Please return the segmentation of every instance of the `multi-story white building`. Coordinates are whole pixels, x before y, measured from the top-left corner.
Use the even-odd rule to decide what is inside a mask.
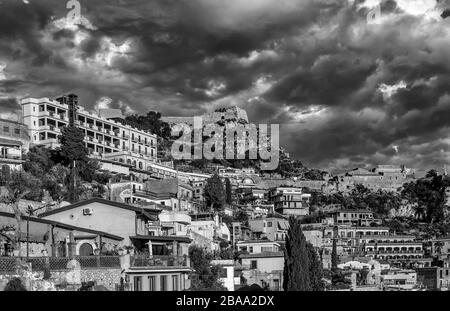
[[[112,119],[108,119],[98,114],[89,112],[79,105],[76,115],[75,125],[83,131],[85,136],[85,143],[92,156],[97,158],[102,161],[119,163],[140,170],[147,171],[149,164],[156,162],[157,152],[157,136],[147,131],[136,127],[119,118]],[[61,97],[56,100],[52,100],[48,98],[26,98],[21,100],[23,120],[24,124],[28,126],[32,145],[43,145],[50,148],[55,148],[59,146],[58,136],[61,135],[61,131],[62,127],[69,125],[69,107]]]
[[[274,203],[275,212],[276,211],[284,215],[303,216],[309,215],[309,205],[311,194],[304,193],[301,188],[289,187],[276,187],[269,190],[269,200]]]

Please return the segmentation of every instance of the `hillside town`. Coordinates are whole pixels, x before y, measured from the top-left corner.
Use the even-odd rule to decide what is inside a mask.
[[[0,119],[0,291],[19,283],[28,290],[45,291],[103,290],[114,291],[167,291],[206,290],[235,291],[253,289],[282,292],[292,283],[290,271],[306,267],[302,258],[308,261],[310,286],[305,290],[348,291],[407,291],[448,290],[450,286],[450,216],[447,211],[450,201],[450,180],[445,167],[425,172],[402,165],[380,164],[374,167],[360,167],[338,174],[306,167],[298,160],[291,159],[286,146],[279,146],[280,162],[276,171],[263,171],[257,161],[249,159],[217,160],[176,160],[171,157],[170,150],[174,140],[169,129],[178,124],[193,124],[194,119],[166,116],[151,111],[146,115],[122,115],[121,110],[107,109],[88,111],[74,93],[54,98],[22,98],[18,121]],[[249,124],[246,111],[235,106],[216,110],[202,116],[205,124]]]

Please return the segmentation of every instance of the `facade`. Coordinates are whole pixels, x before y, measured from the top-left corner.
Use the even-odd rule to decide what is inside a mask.
[[[236,243],[236,247],[238,251],[242,251],[246,252],[250,254],[264,253],[271,252],[276,252],[280,251],[280,244],[275,242],[264,240],[258,240],[250,241],[252,240],[248,241],[240,241]]]
[[[193,232],[199,234],[203,236],[211,241],[217,240],[218,239],[227,241],[231,241],[231,233],[229,229],[225,224],[220,222],[217,215],[214,219],[196,220],[192,220],[188,228],[189,232]]]
[[[234,260],[213,260],[210,264],[220,266],[221,270],[219,274],[220,277],[219,280],[225,288],[229,291],[234,291],[235,289],[235,283],[239,284],[239,277],[236,277],[235,274]]]
[[[385,289],[404,290],[411,290],[417,286],[417,272],[414,270],[405,270],[393,269],[381,274],[381,281]]]
[[[9,167],[11,169],[20,169],[22,164],[22,155],[28,151],[29,147],[30,139],[28,133],[28,129],[26,125],[21,123],[3,119],[0,119],[0,168],[4,165]]]
[[[289,223],[287,219],[275,217],[266,217],[268,218],[252,219],[248,219],[249,226],[251,230],[257,233],[260,233],[261,237],[266,237],[271,241],[284,241],[289,227]]]
[[[155,163],[157,155],[157,142],[156,135],[144,130],[138,128],[118,118],[112,119],[107,119],[97,114],[86,111],[83,107],[79,106],[76,116],[75,125],[83,131],[85,135],[85,143],[92,156],[96,157],[100,160],[112,161],[128,165],[136,169],[147,170],[150,163]],[[31,144],[36,145],[43,145],[53,149],[59,146],[58,136],[61,134],[61,128],[65,126],[69,125],[69,107],[65,102],[63,97],[54,100],[43,98],[26,98],[21,100],[23,120],[24,124],[28,127]]]
[[[377,190],[379,189],[387,191],[397,191],[405,183],[414,179],[414,172],[404,166],[386,165],[380,165],[370,170],[363,168],[357,168],[344,174],[337,176],[338,180],[338,191],[349,191],[355,187],[358,184],[362,185],[372,190]]]
[[[415,241],[415,236],[399,235],[378,235],[376,236],[365,236],[360,238],[360,241],[363,253],[369,256],[373,256],[376,258],[388,260],[404,260],[419,259],[423,258],[424,251],[423,250],[423,245],[421,241]]]
[[[242,274],[248,285],[257,284],[263,288],[268,287],[273,291],[282,291],[284,263],[284,256],[283,252],[271,252],[269,253],[245,254],[240,255],[240,259],[243,270],[242,269]]]
[[[55,257],[69,257],[70,255],[81,256],[88,256],[93,255],[96,250],[105,251],[114,251],[125,238],[105,232],[96,230],[86,227],[79,227],[56,221],[34,217],[22,216],[23,222],[20,229],[20,233],[19,242],[22,256],[27,254],[27,222],[28,224],[29,240],[28,253],[30,257],[40,257],[48,255]],[[19,252],[19,248],[10,243],[10,240],[16,232],[7,232],[0,236],[0,257],[9,256],[18,256]],[[0,222],[1,226],[16,226],[16,221],[14,213],[0,212]]]
[[[155,235],[171,235],[184,236],[188,236],[188,229],[191,223],[191,218],[186,212],[168,211],[162,211],[159,215],[159,220],[161,228],[159,232],[155,232]]]
[[[277,187],[273,188],[269,191],[269,201],[273,202],[274,204],[275,211],[284,215],[289,216],[305,216],[309,215],[309,202],[312,194],[303,193],[302,188],[288,187]]]
[[[421,268],[417,269],[417,275],[418,283],[428,289],[433,290],[439,289],[440,290],[450,290],[450,267],[445,266],[443,267],[431,267]]]
[[[435,239],[431,240],[431,254],[429,254],[433,257],[435,257],[440,260],[444,260],[450,258],[450,237],[444,237],[446,238]]]
[[[184,291],[190,289],[190,281],[188,277],[192,269],[186,266],[187,267],[175,267],[174,269],[170,269],[170,267],[131,267],[125,271],[127,281],[129,282],[131,291]]]
[[[70,225],[106,232],[124,238],[121,242],[121,246],[132,246],[131,237],[138,235],[148,235],[147,223],[150,221],[156,221],[161,210],[140,208],[125,204],[96,198],[77,203],[45,212],[39,215],[40,218],[61,222]]]
[[[372,223],[379,223],[379,220],[373,218],[373,212],[366,210],[347,210],[343,209],[345,210],[340,210],[329,213],[330,216],[325,220],[326,224],[331,225],[340,225],[361,226],[371,226]]]

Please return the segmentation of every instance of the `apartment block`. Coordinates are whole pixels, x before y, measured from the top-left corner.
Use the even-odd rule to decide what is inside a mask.
[[[309,205],[311,194],[303,193],[302,188],[288,187],[278,187],[270,189],[269,194],[269,200],[274,203],[275,211],[284,215],[295,216],[304,216],[309,215]]]
[[[157,137],[148,131],[141,129],[119,118],[109,119],[98,114],[87,111],[82,106],[78,106],[75,118],[75,125],[82,130],[85,136],[85,143],[92,157],[95,157],[102,161],[108,162],[119,163],[138,170],[148,170],[148,164],[156,162],[157,152]],[[70,110],[68,104],[66,104],[65,97],[61,97],[55,100],[47,98],[26,98],[21,100],[23,120],[24,124],[28,127],[32,145],[43,145],[50,148],[57,148],[59,144],[58,136],[61,135],[61,129],[69,124],[69,116]]]

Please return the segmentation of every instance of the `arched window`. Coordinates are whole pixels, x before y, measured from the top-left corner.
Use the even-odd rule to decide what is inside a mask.
[[[80,246],[79,251],[79,256],[92,256],[93,254],[93,248],[91,244],[87,243],[84,243]]]

